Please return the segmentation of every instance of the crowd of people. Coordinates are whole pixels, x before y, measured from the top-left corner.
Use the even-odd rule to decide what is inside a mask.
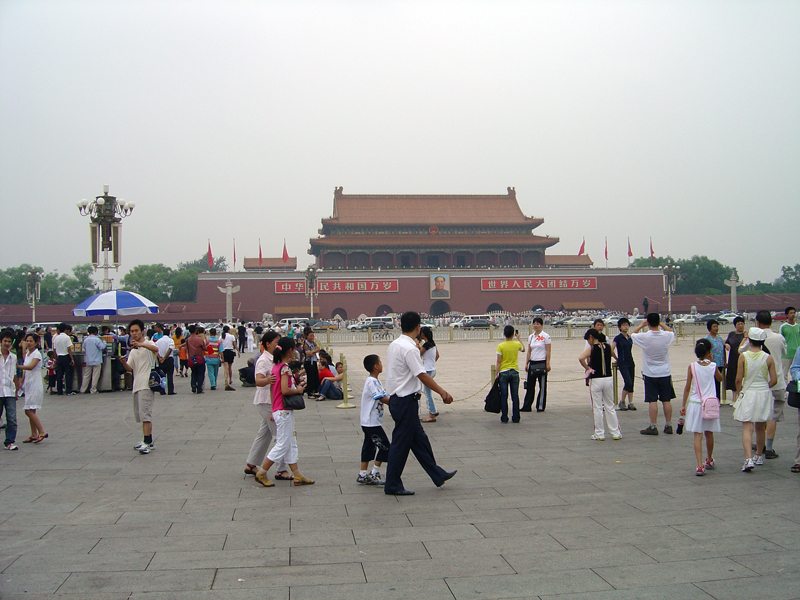
[[[784,420],[787,384],[795,381],[793,394],[800,398],[800,330],[794,306],[785,309],[786,320],[778,332],[772,331],[773,319],[769,310],[755,313],[755,326],[746,331],[744,318],[734,319],[735,330],[723,341],[719,333],[719,323],[713,319],[707,322],[708,335],[697,341],[695,349],[696,361],[688,366],[677,432],[688,431],[693,433],[697,462],[696,475],[700,476],[715,468],[713,434],[720,431],[720,394],[722,386],[734,393],[733,418],[741,424],[744,455],[743,473],[779,456],[773,446],[778,423]],[[616,412],[637,410],[633,400],[636,369],[632,353],[633,345],[641,348],[643,364],[641,370],[644,387],[644,402],[648,407],[649,425],[639,433],[657,437],[660,401],[665,422],[663,434],[674,434],[672,400],[676,398],[672,378],[669,349],[675,340],[675,334],[654,312],[650,314],[631,331],[627,317],[618,320],[619,334],[609,343],[604,333],[605,323],[598,318],[584,336],[586,344],[578,359],[584,370],[594,416],[593,441],[605,441],[607,428],[613,440],[622,440],[622,434]],[[529,336],[525,361],[526,391],[524,403],[519,407],[519,378],[518,355],[526,351],[518,331],[508,324],[504,329],[505,340],[497,346],[496,368],[500,394],[500,421],[508,424],[508,401],[511,397],[511,423],[520,423],[520,412],[531,411],[534,403],[538,412],[545,410],[552,341],[542,330],[542,320],[536,316],[533,320],[533,333]],[[613,365],[617,366],[624,383],[619,403],[615,405],[613,394]],[[800,474],[800,433],[791,472]],[[702,455],[703,438],[706,446],[706,459]]]
[[[741,423],[745,473],[778,456],[773,446],[778,423],[784,419],[787,383],[800,381],[800,329],[794,307],[788,307],[779,334],[772,330],[772,316],[767,310],[756,313],[756,325],[745,331],[743,318],[734,320],[735,330],[722,341],[717,321],[708,321],[708,335],[695,344],[696,361],[688,365],[676,433],[692,432],[698,477],[715,468],[714,433],[720,432],[720,386],[735,392],[733,418]],[[431,328],[422,325],[419,313],[404,313],[399,322],[402,334],[389,345],[386,361],[386,386],[380,382],[385,367],[378,355],[367,355],[362,362],[368,375],[363,389],[360,422],[364,434],[357,483],[383,486],[385,494],[410,495],[401,479],[409,451],[413,453],[435,485],[440,486],[454,475],[438,466],[422,423],[436,422],[435,392],[447,405],[454,399],[434,381],[439,353]],[[97,393],[97,382],[111,336],[122,368],[133,375],[130,383],[136,421],[142,424],[142,441],[133,449],[147,455],[154,449],[152,424],[155,394],[175,394],[174,377],[188,377],[193,394],[205,393],[207,375],[210,390],[217,390],[219,368],[223,369],[224,390],[235,390],[232,366],[236,358],[252,346],[247,327],[186,325],[186,330],[158,323],[148,330],[140,319],[135,319],[117,333],[90,327],[82,345],[85,361],[80,393]],[[266,488],[274,486],[267,473],[276,465],[274,478],[305,486],[315,483],[299,471],[297,441],[294,432],[294,411],[304,407],[304,398],[319,400],[343,398],[344,364],[335,361],[316,343],[314,331],[308,327],[283,334],[266,328],[257,333],[259,349],[239,373],[240,384],[256,388],[253,403],[259,412],[260,424],[246,460],[244,472]],[[592,440],[623,439],[617,411],[634,411],[635,366],[632,347],[641,348],[641,372],[649,420],[641,435],[658,436],[659,401],[664,419],[663,434],[674,434],[672,401],[675,397],[669,351],[676,336],[655,312],[631,330],[627,318],[618,321],[619,334],[609,343],[604,333],[605,323],[599,318],[583,337],[587,342],[577,359],[584,370],[594,418]],[[62,323],[46,341],[35,332],[0,332],[2,367],[0,414],[6,413],[5,448],[16,451],[16,400],[23,396],[32,434],[23,443],[39,443],[49,437],[38,415],[44,396],[42,369],[48,370],[47,385],[52,394],[76,394],[70,370],[76,368],[70,325]],[[545,412],[552,343],[541,318],[534,317],[526,345],[513,325],[506,325],[496,355],[502,423],[520,423],[522,412]],[[613,366],[617,367],[625,385],[618,405],[613,399]],[[525,395],[521,404],[519,396],[519,355],[525,354]],[[395,421],[391,441],[381,425],[386,406]],[[792,471],[800,474],[800,435]],[[385,480],[379,469],[387,463]]]

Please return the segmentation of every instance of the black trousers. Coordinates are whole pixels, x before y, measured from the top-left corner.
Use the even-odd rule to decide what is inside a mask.
[[[362,445],[361,458],[361,462],[369,462],[373,460],[380,462],[387,462],[389,451],[377,448],[372,439],[374,435],[378,436],[386,447],[390,448],[390,442],[382,426],[367,427],[361,426],[364,433],[364,440]]]
[[[246,337],[239,337],[238,342],[239,351],[240,353],[244,353],[245,352],[246,344]]]
[[[401,478],[410,450],[436,486],[441,486],[444,482],[446,471],[437,465],[429,440],[420,421],[418,413],[418,401],[421,395],[417,393],[409,396],[399,397],[395,395],[390,396],[389,409],[395,423],[389,452],[386,481],[384,488],[385,494],[392,494],[405,489]]]
[[[319,384],[318,362],[304,361],[304,367],[307,377],[307,383],[305,391],[306,394],[314,394],[318,392]]]
[[[545,369],[546,361],[530,361],[527,377],[527,388],[521,411],[529,412],[535,400],[537,413],[545,410],[546,406],[547,392],[547,372]],[[539,387],[538,395],[535,391],[537,382]]]
[[[56,372],[57,392],[59,395],[68,394],[73,391],[73,381],[74,369],[69,355],[57,356],[56,365]]]
[[[169,394],[174,394],[174,385],[173,380],[175,368],[174,365],[174,360],[170,353],[161,364],[161,368],[164,372],[167,379],[167,390]]]

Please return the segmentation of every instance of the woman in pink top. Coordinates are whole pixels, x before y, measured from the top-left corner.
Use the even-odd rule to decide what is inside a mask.
[[[293,387],[293,378],[287,363],[294,355],[295,343],[291,338],[285,337],[280,339],[278,345],[273,354],[275,363],[272,372],[276,380],[272,385],[272,418],[275,423],[277,432],[275,444],[268,454],[261,467],[255,475],[255,479],[263,486],[270,487],[276,485],[266,477],[269,469],[277,462],[284,460],[292,471],[294,486],[314,484],[314,481],[302,475],[298,467],[298,451],[294,434],[294,426],[293,411],[284,408],[283,401],[284,396],[303,394],[306,386]]]

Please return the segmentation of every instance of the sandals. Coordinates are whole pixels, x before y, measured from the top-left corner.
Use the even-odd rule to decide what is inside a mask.
[[[252,467],[249,465],[247,465],[244,470],[245,475],[251,475],[255,476],[258,472],[258,468],[256,467]]]
[[[274,482],[270,481],[267,476],[269,474],[265,471],[260,471],[255,474],[255,480],[263,486],[266,487],[271,487],[275,486]]]
[[[800,473],[800,464],[794,464],[790,469],[791,472],[794,473]]]
[[[430,417],[426,419],[422,419],[421,422],[425,423],[429,423],[436,422],[436,417]]]
[[[28,443],[35,442],[37,439],[37,437],[31,436],[21,442],[23,443]]]
[[[294,480],[294,476],[290,473],[286,471],[278,471],[275,475],[275,479],[277,480],[290,481]]]
[[[308,478],[302,475],[297,475],[293,477],[295,486],[310,485],[315,483],[314,480]]]
[[[33,440],[33,443],[39,443],[45,439],[49,437],[49,433],[46,433],[39,435],[37,438]]]

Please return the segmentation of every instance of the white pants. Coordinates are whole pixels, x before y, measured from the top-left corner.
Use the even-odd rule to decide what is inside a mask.
[[[294,428],[293,411],[289,410],[272,412],[276,427],[276,441],[274,446],[267,456],[271,461],[277,464],[282,460],[289,465],[298,463],[298,450],[294,433]]]
[[[594,416],[594,424],[595,436],[600,437],[605,437],[605,431],[603,417],[605,411],[605,417],[612,437],[620,437],[621,435],[617,416],[613,400],[613,377],[590,379],[590,393]]]
[[[99,382],[102,367],[102,363],[97,365],[83,367],[82,382],[80,392],[85,394],[91,383],[91,393],[98,393],[97,386]]]
[[[253,442],[247,459],[247,463],[252,465],[261,466],[267,453],[270,444],[277,436],[276,424],[271,420],[272,408],[271,404],[259,404],[256,405],[262,420],[259,429]],[[283,460],[277,464],[278,471],[286,470],[286,464]]]

